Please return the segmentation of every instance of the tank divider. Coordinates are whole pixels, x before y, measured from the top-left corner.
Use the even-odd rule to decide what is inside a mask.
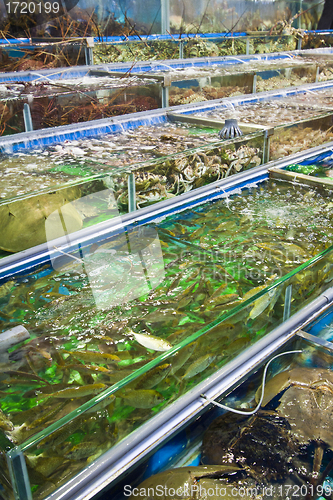
[[[293,183],[297,183],[314,187],[331,190],[333,189],[333,179],[325,179],[319,178],[304,174],[296,172],[288,171],[273,167],[273,168],[268,169],[269,175],[270,178],[279,179],[285,180]]]
[[[318,346],[330,351],[333,351],[333,343],[324,339],[321,338],[313,335],[302,330],[299,330],[296,335],[307,341]]]

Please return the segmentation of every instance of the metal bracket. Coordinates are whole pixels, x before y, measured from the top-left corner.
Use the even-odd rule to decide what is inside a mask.
[[[163,86],[162,89],[162,108],[167,108],[169,105],[169,87],[167,86]]]
[[[86,61],[86,65],[93,65],[93,58],[94,38],[92,37],[86,37],[85,57]]]
[[[333,343],[324,339],[317,337],[302,330],[299,330],[296,334],[296,335],[305,340],[309,342],[325,349],[331,352],[333,352]]]
[[[23,109],[23,116],[24,120],[25,130],[27,132],[33,131],[33,127],[31,113],[30,107],[28,103],[25,103]]]
[[[31,486],[28,473],[24,455],[19,447],[15,447],[6,454],[6,457],[11,480],[13,486],[14,494],[16,500],[32,500]]]
[[[273,134],[274,136],[274,128],[269,128],[271,129],[266,129],[264,132],[264,137],[263,156],[263,163],[265,163],[269,162],[270,144],[270,138]]]
[[[181,40],[179,43],[179,59],[183,59],[184,57],[184,42]]]
[[[132,212],[136,210],[136,191],[135,178],[133,173],[128,174],[128,213]]]

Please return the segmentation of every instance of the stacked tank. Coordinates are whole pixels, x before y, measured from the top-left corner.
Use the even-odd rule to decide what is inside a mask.
[[[88,484],[95,493],[108,483],[115,481],[132,465],[210,404],[216,383],[225,384],[229,374],[237,372],[229,389],[293,336],[290,322],[295,316],[320,312],[332,299],[332,248],[331,183],[317,178],[304,185],[296,169],[318,166],[330,178],[332,110],[332,83],[318,81],[322,70],[329,74],[330,60],[313,62],[303,57],[297,68],[300,77],[310,78],[312,83],[281,91],[262,88],[262,93],[229,97],[133,114],[0,138],[3,189],[0,212],[2,230],[0,276],[1,427],[1,495],[6,499],[77,498]],[[193,85],[182,71],[165,74],[155,69],[149,76],[163,82],[163,88],[189,90]],[[208,80],[212,88],[222,88],[227,77],[195,69],[201,93]],[[229,118],[236,119],[243,135],[225,140],[219,132]],[[120,72],[119,66],[94,68],[103,73]],[[253,65],[250,92],[261,73]],[[91,74],[88,78],[117,78],[112,74]],[[295,72],[285,63],[281,75]],[[231,69],[230,74],[237,78],[243,71]],[[331,443],[324,437],[315,435],[316,440]],[[25,336],[17,340],[18,330]],[[284,411],[283,418],[293,418]]]

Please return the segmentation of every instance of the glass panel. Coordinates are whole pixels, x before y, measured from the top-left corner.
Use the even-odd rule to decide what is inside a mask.
[[[150,162],[133,169],[136,183],[136,193],[137,207],[141,208],[155,202],[172,197],[237,173],[260,165],[262,161],[263,145],[263,133],[256,133],[246,139],[239,138],[231,140],[208,145],[207,146]]]
[[[332,113],[313,119],[306,120],[289,126],[279,126],[274,129],[274,134],[270,138],[270,160],[275,160],[294,153],[332,141],[333,137],[332,122]]]
[[[317,68],[316,65],[291,68],[284,68],[263,72],[257,72],[256,89],[257,92],[272,90],[309,83],[312,83],[316,81]],[[326,72],[328,80],[329,72]]]
[[[175,40],[158,40],[156,41],[132,42],[120,43],[96,43],[94,47],[94,64],[133,61],[144,61],[160,59],[179,59],[179,43]]]
[[[325,113],[332,108],[331,99],[332,101],[332,89],[324,92],[308,93],[288,97],[284,97],[282,89],[281,96],[275,99],[269,99],[258,102],[251,102],[247,104],[238,105],[235,103],[232,109],[224,105],[218,106],[215,109],[196,113],[191,116],[206,117],[212,119],[223,120],[231,118],[236,118],[240,122],[247,124],[260,125],[268,127],[275,127],[299,121],[301,111],[303,120],[307,120]]]
[[[263,36],[250,37],[250,54],[257,53],[269,53],[282,51],[293,50],[297,49],[297,41],[295,37],[291,35],[273,36],[267,36],[267,34]]]
[[[234,2],[226,5],[222,0],[217,0],[213,2],[200,1],[192,2],[188,0],[184,0],[180,2],[176,0],[171,0],[170,5],[170,17],[171,29],[173,33],[232,33],[244,31],[254,31],[261,34],[263,30],[274,29],[278,32],[281,27],[279,23],[288,20],[300,10],[299,2],[279,2],[278,4],[261,2],[259,4],[248,1]],[[312,4],[311,14],[315,12]]]
[[[147,0],[143,10],[134,0],[123,0],[109,4],[105,2],[96,3],[88,0],[66,0],[65,3],[53,8],[49,12],[49,8],[38,10],[38,2],[25,13],[13,15],[14,5],[11,10],[4,3],[0,4],[0,12],[3,22],[1,26],[3,33],[3,38],[23,37],[32,36],[34,40],[40,40],[48,43],[50,38],[80,38],[88,36],[117,36],[144,35],[161,33],[161,4],[159,0]]]
[[[86,65],[85,54],[85,46],[82,45],[82,42],[70,42],[54,44],[47,42],[42,45],[35,44],[31,45],[30,43],[13,45],[8,47],[2,45],[0,49],[0,72],[4,72],[38,70],[45,68],[54,68],[81,65]],[[26,37],[26,33],[22,33],[22,37]],[[83,37],[87,33],[82,33]]]
[[[203,57],[213,57],[229,55],[246,54],[246,40],[242,37],[220,37],[218,38],[210,38],[209,40],[200,38],[195,38],[187,39],[183,42],[184,50],[184,58]]]
[[[87,155],[83,148],[77,146],[77,160],[75,156],[75,148],[63,146],[55,146],[50,154],[55,158],[59,154],[66,159],[46,165],[43,155],[37,154],[41,167],[52,167],[48,172],[46,168],[38,180],[53,183],[55,174],[61,178],[70,176],[79,177],[94,170],[104,169],[113,172],[109,175],[102,175],[96,182],[91,180],[67,186],[52,186],[54,190],[60,190],[66,194],[63,201],[55,199],[54,192],[42,191],[33,196],[14,198],[10,200],[11,206],[19,215],[26,211],[28,206],[36,210],[28,227],[21,227],[18,220],[9,220],[12,228],[7,237],[30,231],[34,224],[44,225],[46,212],[48,216],[58,207],[98,191],[105,191],[103,194],[72,203],[74,212],[79,212],[77,218],[83,221],[82,227],[106,220],[116,215],[127,213],[129,209],[128,190],[128,175],[131,170],[134,175],[136,194],[136,207],[140,208],[177,195],[258,165],[262,162],[263,134],[259,133],[248,139],[239,139],[215,143],[172,156],[133,166],[129,169],[110,167],[109,157],[104,164],[103,148],[89,140],[83,140],[87,145]],[[148,153],[153,147],[150,135],[145,142],[141,139],[142,129],[137,136],[143,146],[138,145],[138,156],[148,145]],[[4,178],[3,182],[9,193],[18,188],[16,180],[17,170],[16,175],[8,179]],[[8,163],[13,163],[20,168],[20,175],[24,172],[23,163],[16,163],[16,158],[22,158],[20,154],[4,161],[3,168],[8,170]],[[174,148],[173,135],[162,135],[164,142],[158,147],[162,150],[170,145]],[[7,221],[9,198],[0,205],[3,215]],[[195,127],[183,127],[179,126],[180,130],[188,133],[189,141],[196,141],[196,134],[193,139],[189,136]],[[31,164],[31,155],[26,155],[26,170],[35,169],[35,164]],[[42,213],[36,206],[42,197],[46,211]],[[95,146],[99,154],[102,148],[101,159],[94,160]],[[178,126],[173,128],[175,140],[179,140]],[[206,137],[211,136],[218,131],[213,129],[210,133],[206,131]],[[116,162],[119,147],[114,147]],[[127,147],[129,155],[134,146],[132,142],[131,149]],[[1,247],[8,250],[3,241]],[[111,145],[105,141],[106,149]],[[128,134],[122,139],[128,141]],[[30,240],[19,240],[26,243]],[[73,160],[67,160],[68,155]],[[33,177],[30,185],[34,184]],[[200,142],[204,142],[201,137]]]
[[[84,137],[69,143],[57,144],[48,147],[11,154],[1,153],[0,158],[0,184],[2,197],[6,199],[69,181],[77,181],[84,177],[88,177],[94,174],[119,172],[123,167],[166,156],[176,152],[216,142],[219,129],[200,126],[166,122],[156,125],[148,123],[137,128],[125,130],[123,133],[99,135],[95,137]]]
[[[322,243],[324,234],[331,225],[329,197],[288,183],[269,181],[255,188],[172,215],[155,225],[130,228],[114,237],[79,245],[69,240],[71,256],[63,244],[52,258],[52,268],[47,266],[3,283],[1,290],[2,331],[21,323],[26,328],[31,338],[2,351],[3,374],[1,406],[7,439],[14,445],[21,445],[27,460],[27,467],[34,497],[39,498],[59,486],[165,406],[229,361],[283,321],[287,287],[292,284],[291,313],[296,312],[331,284],[332,248],[306,262],[329,244]],[[50,251],[55,248],[50,240]]]
[[[305,33],[303,38],[302,39],[302,49],[309,49],[325,47],[332,47],[333,45],[333,37],[331,33]]]
[[[209,77],[173,82],[169,90],[169,104],[170,106],[190,103],[235,96],[238,95],[251,93],[253,89],[253,73],[245,73],[225,76],[209,76]]]
[[[23,104],[28,103],[30,108],[33,128],[34,130],[105,118],[114,116],[160,108],[162,103],[162,92],[161,85],[157,84],[147,85],[136,78],[114,79],[105,77],[97,78],[90,77],[91,82],[95,81],[96,90],[91,91],[88,83],[83,84],[83,79],[67,80],[49,83],[28,83],[24,85],[12,84],[6,84],[6,96],[10,91],[11,97],[2,100],[3,112],[0,117],[0,135],[7,135],[25,131],[23,117]],[[75,93],[70,92],[74,86],[78,86]],[[84,77],[86,82],[89,77]],[[11,94],[17,94],[16,98]],[[17,90],[18,85],[21,89]]]
[[[48,240],[54,239],[115,217],[119,215],[117,200],[118,198],[115,186],[122,189],[122,196],[128,198],[128,174],[124,173],[122,177],[100,176],[95,176],[84,182],[79,182],[68,185],[57,187],[52,190],[44,190],[32,195],[17,197],[0,203],[0,218],[2,231],[0,249],[6,252],[17,252],[44,243]]]

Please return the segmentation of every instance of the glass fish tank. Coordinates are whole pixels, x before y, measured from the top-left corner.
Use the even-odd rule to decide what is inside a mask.
[[[279,96],[261,99],[245,98],[241,100],[234,99],[231,105],[223,103],[210,109],[194,111],[189,118],[183,117],[183,121],[199,120],[201,118],[208,120],[212,123],[216,120],[237,119],[241,131],[243,126],[253,125],[274,128],[269,139],[269,160],[275,160],[296,152],[323,144],[332,140],[332,121],[330,116],[332,108],[332,90],[327,88],[321,91],[316,91],[312,100],[312,93],[307,91],[294,95],[283,96],[283,90]]]
[[[0,344],[2,373],[0,383],[1,397],[1,485],[3,498],[23,498],[42,499],[98,465],[104,454],[135,437],[135,431],[197,385],[266,335],[290,316],[311,302],[332,284],[331,193],[305,188],[284,182],[267,180],[241,189],[237,185],[200,201],[194,196],[183,206],[171,202],[167,207],[118,218],[95,227],[73,232],[67,222],[71,204],[67,203],[53,212],[45,221],[46,244],[1,261],[0,313],[1,325]]]
[[[186,104],[241,95],[297,85],[315,82],[317,77],[317,66],[312,64],[295,67],[291,67],[291,64],[273,69],[270,61],[267,65],[261,64],[255,69],[251,71],[251,67],[255,68],[255,64],[243,65],[237,67],[237,72],[233,75],[233,68],[229,67],[223,71],[224,75],[221,76],[222,71],[216,72],[205,77],[196,77],[195,72],[191,71],[192,76],[187,80],[179,80],[181,72],[176,72],[170,75],[173,80],[169,90],[169,106]],[[270,66],[269,70],[260,69],[265,66]]]
[[[33,81],[28,73],[22,76],[22,81],[9,81],[0,86],[1,109],[0,126],[0,135],[7,135],[25,131],[24,106],[29,105],[33,130],[111,117],[141,111],[147,111],[165,106],[171,106],[210,100],[314,82],[332,79],[332,57],[321,55],[319,65],[315,57],[308,56],[290,55],[290,59],[280,58],[271,60],[247,61],[217,61],[208,66],[196,67],[171,67],[165,62],[158,71],[150,70],[140,71],[135,67],[113,72],[112,68],[94,67],[83,77],[67,78],[53,80],[54,75],[45,74]]]
[[[24,106],[29,106],[31,117],[32,126],[34,130],[106,118],[141,111],[146,111],[162,107],[162,89],[160,84],[156,81],[135,76],[124,77],[106,76],[90,76],[85,77],[59,80],[42,80],[15,82],[10,82],[0,85],[0,135],[8,135],[25,131]]]
[[[57,133],[31,136],[31,141],[27,146],[27,140],[10,140],[4,137],[0,141],[1,198],[6,199],[18,195],[70,181],[74,181],[102,172],[111,172],[114,167],[122,167],[153,160],[189,149],[193,149],[218,140],[218,133],[223,128],[225,119],[234,118],[238,119],[243,134],[299,120],[300,116],[307,120],[325,114],[333,109],[332,90],[328,89],[304,92],[285,98],[283,92],[274,98],[269,96],[262,99],[251,97],[243,99],[235,98],[218,106],[206,104],[190,106],[178,109],[173,113],[154,115],[154,111],[146,117],[137,116],[109,123],[96,123],[94,128],[81,126],[75,135],[70,136],[71,129],[58,129]],[[269,158],[276,158],[313,145],[329,141],[331,137],[329,121],[319,131],[315,121],[311,121],[296,134],[294,129],[290,138],[283,137],[280,143],[275,144]],[[123,132],[103,135],[103,130],[111,130],[114,125]],[[254,155],[260,157],[263,146],[257,143],[253,146],[260,151],[253,151]],[[292,148],[288,148],[288,141],[292,142]],[[304,128],[310,132],[304,135]],[[279,150],[273,157],[274,149]],[[13,154],[14,147],[17,152]]]
[[[332,79],[332,56],[326,53],[314,54],[309,51],[281,54],[281,57],[272,58],[268,60],[262,59],[230,59],[224,63],[215,59],[207,66],[200,67],[196,66],[176,65],[171,61],[166,61],[155,69],[151,66],[150,75],[165,75],[171,82],[169,89],[169,105],[176,105],[234,96],[247,93],[266,91],[320,81],[326,81]],[[145,73],[138,73],[143,77]]]
[[[24,43],[10,44],[9,46],[3,45],[0,48],[0,73],[16,71],[39,70],[45,68],[51,68],[86,64],[86,55],[85,51],[86,43],[79,40],[73,41],[61,39],[54,43],[50,43],[47,39],[42,43],[38,44]]]
[[[73,184],[73,188],[81,181],[86,194],[93,193],[95,188],[89,188],[90,178],[94,186],[94,176],[101,176],[104,183],[113,193],[112,205],[123,213],[128,213],[128,174],[133,173],[136,197],[135,208],[141,208],[155,202],[170,198],[193,189],[244,170],[258,166],[262,163],[263,135],[260,131],[251,137],[220,141],[217,136],[218,130],[167,123],[160,127],[141,127],[118,135],[112,134],[100,138],[84,139],[50,147],[43,150],[8,155],[4,154],[2,160],[3,172],[1,189],[3,198],[0,203],[5,211],[9,200],[24,207],[25,199],[30,199],[34,190],[36,199],[43,193],[46,205],[49,189],[67,188],[65,183]],[[88,216],[95,210],[91,207]],[[38,194],[37,187],[44,192]],[[169,154],[178,149],[179,153]],[[100,208],[94,211],[101,214]]]
[[[210,112],[215,120],[209,118],[210,114],[172,114],[152,115],[151,122],[156,125],[143,125],[140,115],[124,119],[124,132],[116,134],[78,139],[33,150],[22,149],[13,154],[2,153],[0,167],[3,174],[0,181],[2,196],[0,204],[4,219],[8,218],[8,200],[20,207],[18,214],[28,206],[32,207],[41,194],[47,207],[54,206],[50,201],[54,190],[74,187],[69,202],[81,196],[80,191],[76,191],[76,183],[83,183],[85,195],[95,193],[95,187],[89,188],[90,179],[94,183],[95,176],[101,176],[103,185],[113,192],[112,202],[105,201],[99,206],[91,204],[80,208],[75,220],[84,225],[110,218],[116,208],[123,215],[130,210],[129,181],[133,184],[133,209],[140,209],[241,172],[257,167],[271,159],[279,158],[311,146],[318,145],[331,140],[332,112],[320,114],[326,108],[305,106],[305,116],[314,117],[292,124],[277,126],[274,130],[259,124],[239,122],[240,129],[251,134],[227,140],[219,140],[218,133],[224,125],[224,120],[218,118],[233,116],[229,106],[222,104]],[[278,99],[255,103],[250,99],[248,106],[232,106],[232,110],[244,109],[255,116],[253,109],[264,109],[268,118],[268,103],[285,112],[284,119],[288,122],[288,116],[295,111],[294,102],[288,106]],[[41,210],[37,210],[38,216],[42,222]],[[118,129],[122,123],[119,117]]]
[[[331,496],[333,487],[332,460],[333,448],[330,420],[330,398],[332,381],[333,345],[330,340],[323,346],[318,338],[304,339],[296,334],[289,342],[268,357],[237,387],[216,398],[203,414],[194,420],[151,457],[143,462],[115,488],[104,491],[103,498],[114,493],[117,499],[126,496],[134,500],[136,492],[140,491],[143,499],[157,500],[159,491],[163,491],[165,500],[173,498],[171,493],[177,489],[180,498],[194,500],[199,494],[217,498],[237,498],[246,497],[251,499],[290,498],[294,496],[305,499],[323,500]]]
[[[291,35],[285,36],[279,36],[275,35],[269,36],[265,35],[243,36],[234,37],[229,34],[227,36],[223,35],[211,36],[207,40],[199,36],[190,36],[186,38],[175,35],[173,35],[171,40],[157,40],[151,41],[147,40],[120,42],[96,43],[94,47],[94,64],[131,61],[136,60],[170,59],[187,58],[214,57],[247,54],[268,53],[295,50],[297,47],[297,42],[295,37]]]
[[[316,49],[326,47],[333,47],[333,38],[331,30],[326,30],[322,32],[309,31],[304,33],[304,37],[302,37],[302,49]]]

